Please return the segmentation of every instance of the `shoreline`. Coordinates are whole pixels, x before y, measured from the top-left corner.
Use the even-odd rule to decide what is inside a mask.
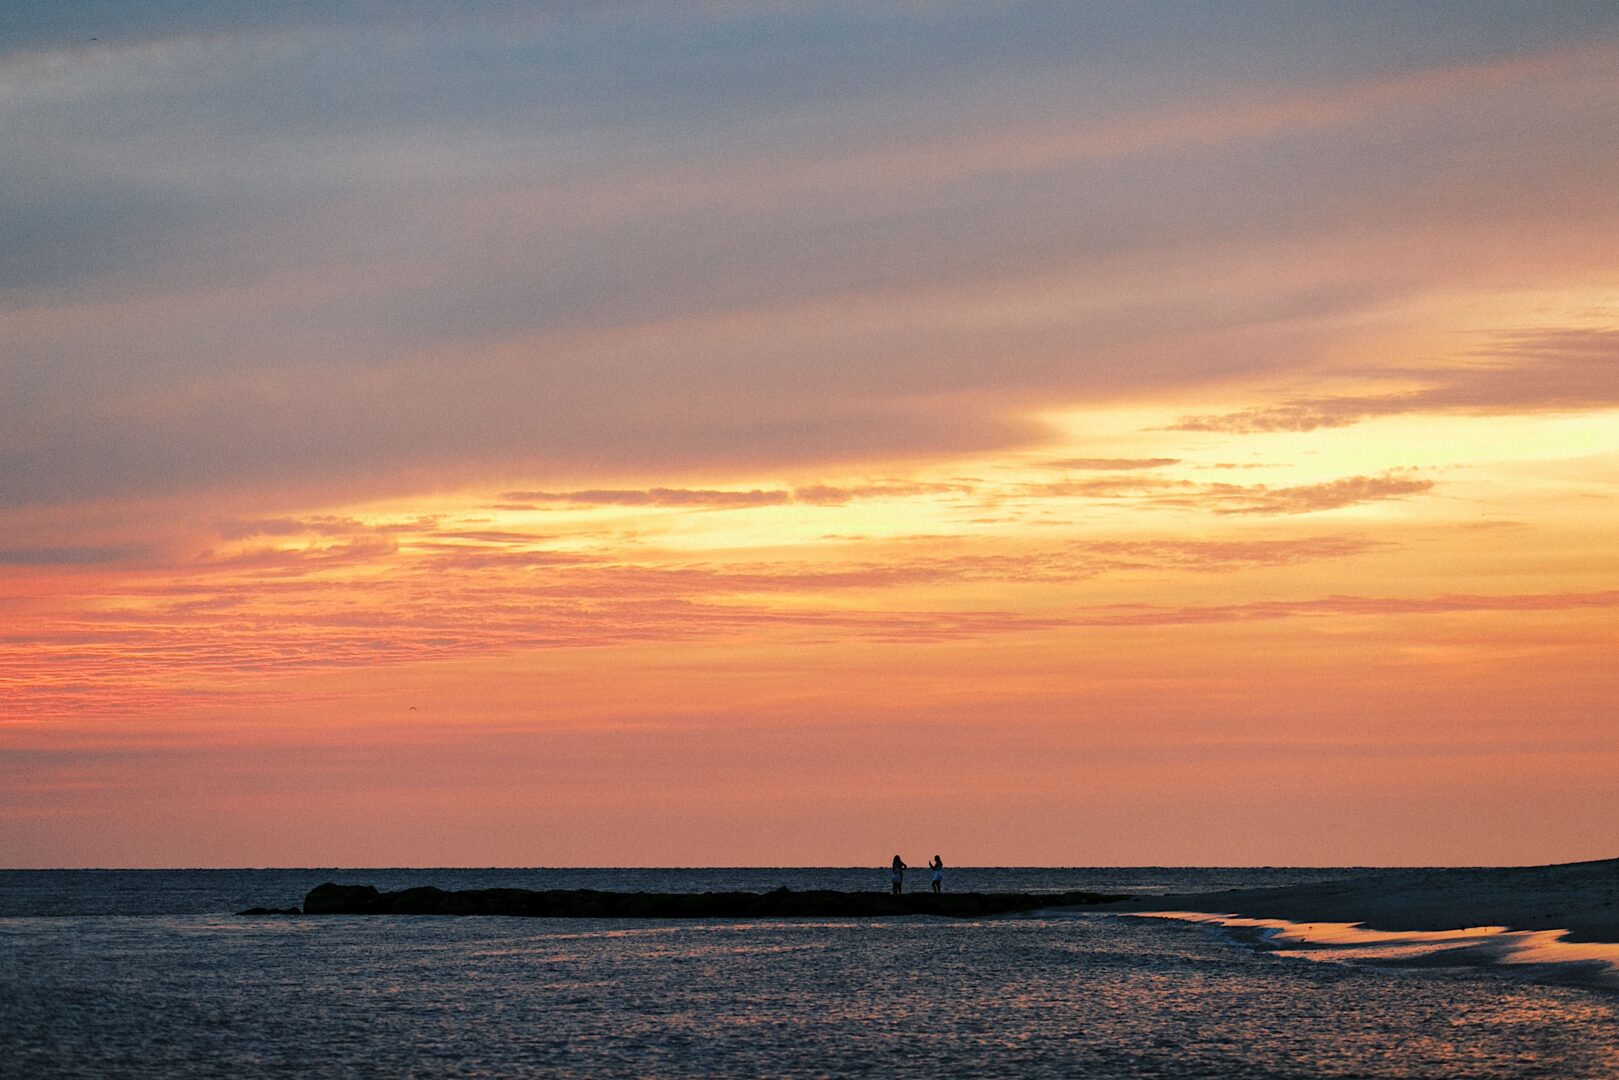
[[[1312,962],[1360,963],[1411,968],[1471,967],[1504,970],[1536,982],[1619,992],[1619,944],[1570,942],[1564,930],[1515,930],[1497,925],[1451,930],[1405,931],[1378,930],[1347,922],[1297,922],[1281,919],[1218,915],[1188,911],[1121,913],[1125,918],[1160,919],[1215,927],[1260,950]]]
[[[1379,870],[1315,884],[1138,897],[1098,905],[1088,910],[1128,914],[1175,911],[1305,923],[1353,924],[1368,930],[1399,932],[1432,932],[1501,927],[1514,931],[1563,931],[1566,943],[1619,944],[1619,858],[1584,862],[1525,867]]]

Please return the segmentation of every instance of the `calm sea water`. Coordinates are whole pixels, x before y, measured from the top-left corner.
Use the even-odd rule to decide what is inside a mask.
[[[670,890],[885,887],[884,870],[458,870],[0,871],[0,1077],[804,1075],[1271,1076],[1486,1076],[1611,1077],[1619,1075],[1619,994],[1527,982],[1499,970],[1306,961],[1278,954],[1215,926],[1093,913],[971,921],[931,919],[654,922],[383,917],[239,918],[229,913],[247,905],[286,906],[324,879],[372,883]],[[1320,880],[1343,871],[1177,869],[951,870],[950,888],[1172,892]]]

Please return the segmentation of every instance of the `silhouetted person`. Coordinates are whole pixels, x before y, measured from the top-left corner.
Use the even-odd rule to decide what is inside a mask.
[[[936,854],[930,864],[932,871],[931,886],[933,893],[938,894],[942,893],[943,865],[942,858]]]
[[[893,859],[891,869],[891,887],[893,895],[900,895],[902,891],[903,876],[906,865],[897,853]]]

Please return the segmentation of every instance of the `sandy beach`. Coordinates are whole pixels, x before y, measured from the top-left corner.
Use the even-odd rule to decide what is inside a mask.
[[[1450,930],[1497,925],[1515,930],[1566,930],[1566,941],[1619,943],[1619,858],[1597,861],[1528,867],[1378,870],[1332,882],[1279,888],[1236,890],[1132,899],[1104,906],[1101,911],[1192,911],[1304,922],[1356,922],[1375,930]]]

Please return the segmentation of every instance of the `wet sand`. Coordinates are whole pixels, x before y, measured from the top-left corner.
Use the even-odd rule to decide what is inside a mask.
[[[1566,941],[1619,943],[1619,858],[1599,861],[1533,867],[1381,870],[1313,885],[1145,897],[1097,906],[1096,911],[1190,911],[1305,922],[1358,923],[1375,930],[1452,930],[1496,925],[1514,930],[1567,930]]]

